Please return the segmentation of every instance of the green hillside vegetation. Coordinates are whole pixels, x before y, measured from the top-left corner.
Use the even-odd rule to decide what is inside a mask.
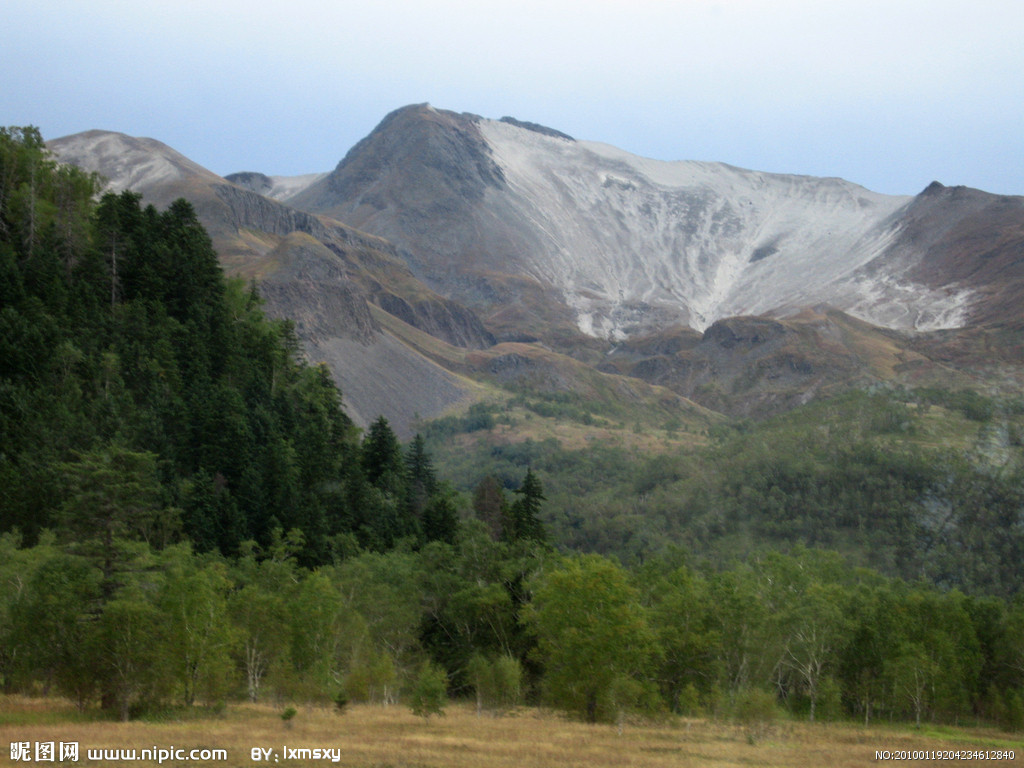
[[[362,431],[354,426],[326,369],[303,363],[290,324],[265,317],[255,287],[224,279],[210,240],[183,199],[158,212],[130,192],[97,199],[98,180],[52,162],[35,129],[6,129],[0,135],[0,685],[4,693],[58,695],[121,719],[218,707],[229,701],[406,703],[425,718],[442,713],[450,695],[497,714],[524,704],[547,703],[591,723],[670,713],[771,720],[780,708],[798,718],[990,723],[1008,729],[1024,729],[1024,607],[1020,592],[1023,548],[1020,403],[943,390],[855,392],[758,423],[731,421],[645,385],[625,390],[622,377],[598,376],[552,392],[543,377],[567,375],[563,360],[518,345],[478,356],[485,366],[504,357],[532,375],[502,380],[500,365],[482,377],[480,402],[463,414],[423,426],[422,434],[403,446],[383,417]]]
[[[514,487],[526,467],[533,467],[544,483],[549,501],[545,521],[553,540],[564,548],[601,553],[634,563],[672,546],[683,547],[695,562],[725,562],[800,545],[837,550],[852,562],[891,576],[984,594],[1016,596],[1024,583],[1024,499],[1022,492],[1024,418],[1020,402],[989,398],[966,391],[880,389],[873,393],[855,391],[763,421],[715,422],[701,426],[683,422],[670,432],[638,423],[603,440],[565,439],[566,431],[525,429],[536,438],[521,440],[502,423],[510,412],[481,408],[430,425],[423,431],[439,466],[458,488],[468,491],[485,476],[494,476],[507,487]]]

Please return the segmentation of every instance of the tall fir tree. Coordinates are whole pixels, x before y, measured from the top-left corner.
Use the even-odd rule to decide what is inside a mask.
[[[516,492],[518,497],[511,507],[509,517],[512,529],[507,533],[507,538],[513,541],[525,540],[530,541],[543,542],[547,539],[543,524],[540,519],[540,513],[542,502],[546,500],[543,494],[543,487],[538,477],[533,473],[532,468],[528,468],[521,486]]]

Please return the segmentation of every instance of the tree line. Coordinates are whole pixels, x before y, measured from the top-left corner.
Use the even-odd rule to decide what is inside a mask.
[[[776,554],[717,570],[690,567],[682,556],[658,558],[631,570],[602,555],[561,555],[536,540],[503,541],[492,538],[484,521],[473,518],[460,523],[456,541],[359,554],[312,570],[298,565],[302,534],[275,535],[267,549],[251,544],[240,558],[194,553],[186,543],[158,550],[143,542],[120,539],[116,589],[111,590],[101,557],[69,551],[48,534],[33,547],[22,547],[12,533],[0,539],[0,681],[4,690],[60,693],[85,706],[100,706],[125,718],[163,709],[233,701],[411,703],[426,676],[440,679],[442,693],[475,700],[480,710],[501,711],[523,703],[553,705],[588,721],[615,721],[631,714],[727,715],[757,692],[797,718],[988,724],[1024,729],[1024,605],[890,579],[849,567],[837,554],[812,550]]]

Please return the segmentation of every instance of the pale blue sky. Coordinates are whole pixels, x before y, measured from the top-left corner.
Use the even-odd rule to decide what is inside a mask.
[[[0,6],[0,125],[38,124],[47,139],[96,127],[159,139],[221,175],[246,169],[286,175],[329,170],[392,109],[416,102],[497,118],[508,114],[656,159],[716,160],[759,170],[843,177],[880,192],[914,194],[934,180],[1024,195],[1024,4],[1018,0],[675,0],[546,0],[435,0],[380,0],[373,2],[190,0],[151,3],[144,0],[5,0]]]

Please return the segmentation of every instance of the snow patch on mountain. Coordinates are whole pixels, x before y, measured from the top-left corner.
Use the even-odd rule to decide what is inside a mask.
[[[878,194],[841,179],[762,173],[718,163],[688,161],[670,162],[642,158],[605,144],[567,139],[526,130],[506,122],[479,120],[478,127],[506,181],[506,188],[487,190],[497,204],[513,208],[539,236],[540,249],[520,256],[523,271],[560,289],[575,313],[581,332],[617,340],[669,319],[703,330],[720,318],[745,314],[786,314],[825,301],[872,322],[895,328],[952,328],[964,322],[969,295],[962,291],[930,291],[905,279],[899,270],[876,263],[900,232],[893,215],[913,198]]]

